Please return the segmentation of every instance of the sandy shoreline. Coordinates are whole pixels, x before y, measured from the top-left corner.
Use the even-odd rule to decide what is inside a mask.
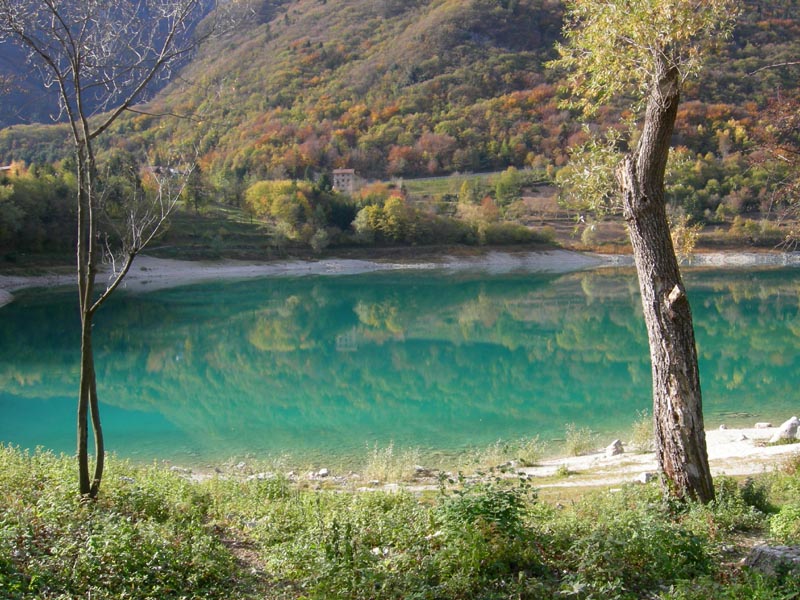
[[[358,259],[329,258],[312,261],[296,260],[263,263],[228,260],[212,262],[161,259],[142,255],[137,257],[122,285],[122,289],[135,292],[143,292],[204,282],[269,277],[334,276],[393,271],[424,271],[439,270],[446,272],[472,271],[499,274],[516,272],[564,273],[608,265],[623,265],[629,263],[625,257],[619,257],[577,253],[563,250],[541,252],[509,253],[492,252],[476,257],[457,257],[445,256],[437,260],[398,262]],[[24,288],[48,288],[74,285],[74,274],[53,274],[34,276],[12,276],[0,275],[0,306],[13,301],[13,292]],[[98,288],[104,283],[104,274],[97,276]]]
[[[395,271],[425,271],[440,270],[445,273],[474,272],[495,275],[519,272],[542,273],[563,273],[607,267],[632,267],[632,257],[628,255],[606,255],[555,249],[549,251],[527,252],[506,252],[492,251],[476,257],[443,256],[439,259],[402,262],[377,260],[333,258],[312,261],[296,260],[260,263],[228,260],[215,262],[187,261],[155,258],[144,255],[137,257],[123,284],[122,288],[137,293],[210,281],[245,279],[267,277],[330,276]],[[690,268],[724,267],[733,268],[800,266],[800,253],[707,253],[695,255],[685,267]],[[16,276],[0,275],[0,307],[13,301],[13,292],[25,288],[46,288],[74,285],[74,274],[52,274],[35,276]],[[104,278],[103,273],[97,277],[98,287],[103,284]]]
[[[495,466],[488,476],[512,479],[524,476],[538,489],[548,489],[557,495],[559,489],[571,489],[614,488],[627,483],[644,483],[658,477],[658,467],[654,452],[638,452],[623,441],[625,452],[611,457],[602,449],[579,456],[555,456],[538,461],[535,466],[516,466],[514,462]],[[713,476],[747,477],[767,473],[780,469],[790,460],[800,457],[800,441],[792,444],[769,445],[769,440],[778,429],[779,423],[773,428],[723,428],[705,431],[710,468]],[[314,465],[311,471],[291,471],[285,474],[288,479],[299,484],[312,482],[316,485],[361,491],[398,491],[402,489],[415,493],[439,489],[441,475],[452,478],[454,473],[430,468],[424,464],[416,468],[417,474],[401,481],[370,481],[358,472],[338,472],[323,464]],[[218,467],[211,465],[198,468],[176,465],[171,466],[172,471],[189,480],[199,482],[218,477],[250,480],[277,477],[275,472],[260,472],[251,464],[240,462],[234,466]],[[480,480],[487,477],[486,469],[492,465],[481,465],[477,472],[464,471],[467,480]]]
[[[744,476],[768,472],[780,467],[789,458],[800,454],[800,443],[779,445],[767,445],[768,440],[777,431],[777,427],[763,429],[759,428],[719,429],[706,431],[706,440],[710,466],[713,475]],[[572,474],[561,481],[549,481],[545,487],[583,487],[617,485],[622,483],[640,481],[645,473],[655,474],[657,470],[655,453],[637,453],[627,449],[623,454],[609,457],[604,451],[582,456],[546,459],[534,467],[527,467],[518,470],[534,478],[555,476],[559,469],[566,468]]]

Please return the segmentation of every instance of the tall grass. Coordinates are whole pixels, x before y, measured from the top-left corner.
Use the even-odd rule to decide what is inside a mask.
[[[413,476],[420,461],[420,451],[416,448],[404,449],[397,452],[392,441],[383,449],[376,443],[371,448],[367,446],[368,454],[366,463],[363,469],[363,477],[369,481],[390,482],[396,482],[409,479]]]
[[[581,456],[597,449],[597,437],[589,428],[583,427],[578,427],[573,423],[566,425],[565,434],[565,451],[570,456]]]

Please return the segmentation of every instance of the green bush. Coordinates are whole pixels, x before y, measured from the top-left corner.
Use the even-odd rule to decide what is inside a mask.
[[[512,537],[521,533],[525,510],[529,503],[529,498],[534,496],[533,492],[525,485],[509,488],[490,483],[469,484],[463,488],[443,497],[437,509],[438,518],[445,530],[460,531],[470,527],[488,527],[501,536]]]
[[[783,235],[779,228],[765,220],[759,222],[737,216],[734,220],[729,232],[729,236],[738,241],[746,242],[755,246],[774,246],[780,243],[783,239]]]
[[[591,494],[577,504],[574,512],[563,514],[549,524],[551,538],[547,549],[551,554],[549,563],[555,565],[564,573],[561,586],[563,594],[589,598],[640,598],[645,591],[683,579],[693,578],[710,572],[712,565],[710,552],[703,537],[695,535],[681,527],[670,518],[667,506],[660,502],[659,491],[653,486],[641,487],[627,487],[616,493]]]
[[[526,244],[534,241],[536,237],[531,229],[523,225],[507,222],[496,222],[494,223],[482,223],[479,230],[479,237],[481,244],[490,245],[505,245]]]
[[[713,540],[736,532],[761,530],[766,522],[766,515],[757,505],[765,505],[761,487],[751,483],[741,487],[733,478],[718,475],[715,479],[715,500],[708,504],[691,503],[681,515],[682,525],[688,530]]]
[[[796,502],[782,507],[779,512],[770,519],[770,535],[777,541],[787,544],[800,544],[800,502]]]

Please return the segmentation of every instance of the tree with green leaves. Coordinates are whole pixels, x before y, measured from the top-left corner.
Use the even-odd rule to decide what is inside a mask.
[[[566,4],[565,42],[557,47],[561,56],[553,65],[566,69],[575,105],[589,118],[602,106],[619,106],[620,101],[632,101],[633,120],[627,122],[627,132],[614,141],[615,149],[628,151],[616,164],[615,178],[633,249],[649,340],[652,367],[654,422],[658,461],[672,496],[708,502],[715,498],[705,440],[699,372],[691,311],[669,229],[663,183],[683,83],[698,72],[715,45],[729,34],[738,8],[735,0],[569,0]],[[596,182],[605,178],[593,176],[591,166],[583,168]]]
[[[197,28],[213,5],[213,0],[137,0],[133,2],[110,3],[104,0],[0,0],[0,43],[8,41],[23,48],[33,69],[39,74],[46,88],[53,91],[53,104],[59,120],[66,122],[72,137],[77,183],[77,238],[76,259],[81,327],[81,348],[77,430],[77,449],[80,495],[93,500],[98,493],[104,469],[105,447],[100,418],[93,348],[94,315],[122,282],[135,257],[163,226],[184,185],[171,169],[153,169],[151,175],[157,183],[155,192],[147,197],[128,179],[104,188],[104,176],[99,172],[95,149],[96,142],[121,115],[143,101],[150,86],[168,77],[206,36],[217,30],[212,19],[205,19],[202,34]],[[104,257],[111,265],[111,275],[105,285],[97,285],[96,279]],[[88,443],[90,421],[95,443],[95,469],[90,476]],[[109,219],[102,213],[108,202],[119,212]],[[118,192],[125,197],[109,198]]]

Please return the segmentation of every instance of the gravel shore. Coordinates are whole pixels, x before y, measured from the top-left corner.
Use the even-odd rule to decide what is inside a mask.
[[[312,261],[294,260],[261,263],[226,260],[214,262],[188,261],[155,258],[144,255],[137,257],[123,284],[124,289],[132,291],[149,291],[207,281],[286,276],[352,275],[371,272],[404,271],[482,272],[492,275],[520,272],[541,273],[562,273],[607,267],[631,267],[633,263],[631,255],[609,255],[559,250],[510,253],[495,251],[472,257],[443,256],[434,260],[387,261],[362,259],[331,258]],[[800,253],[737,253],[698,253],[687,263],[686,268],[751,268],[800,266]],[[27,288],[67,286],[74,285],[74,274],[53,274],[33,276],[14,276],[0,275],[0,307],[12,301],[14,291]],[[97,277],[98,288],[102,285],[107,274],[102,273]]]

